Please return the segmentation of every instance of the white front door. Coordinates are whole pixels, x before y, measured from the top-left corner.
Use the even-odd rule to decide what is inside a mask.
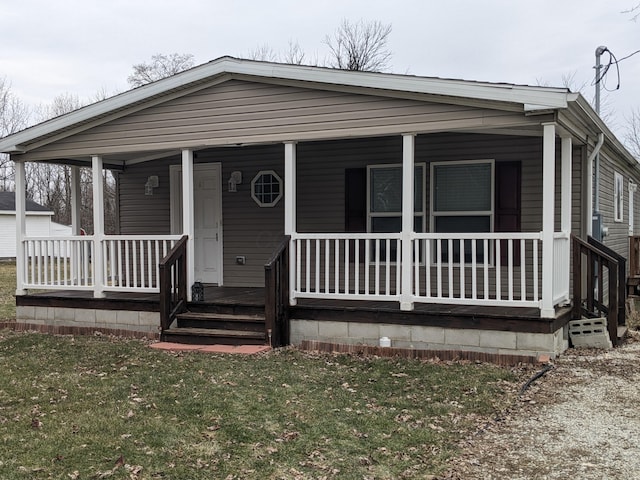
[[[194,257],[194,280],[204,283],[221,285],[223,280],[222,269],[222,230],[221,165],[217,164],[194,164],[194,171]],[[177,234],[182,228],[182,218],[181,167],[177,166],[172,168],[171,184],[172,208],[172,231]]]

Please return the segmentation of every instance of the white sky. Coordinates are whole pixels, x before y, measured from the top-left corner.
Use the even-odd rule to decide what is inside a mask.
[[[59,93],[74,93],[82,99],[90,97],[102,88],[112,94],[129,89],[126,80],[133,64],[146,61],[155,53],[192,53],[199,64],[224,55],[245,56],[257,46],[267,44],[277,51],[285,51],[289,41],[297,41],[309,57],[323,60],[328,50],[322,42],[326,34],[333,32],[343,18],[354,20],[378,20],[392,25],[389,48],[393,52],[392,72],[418,75],[523,84],[562,86],[562,76],[575,74],[575,86],[586,84],[583,92],[590,101],[593,96],[594,52],[598,45],[606,45],[619,59],[640,49],[640,22],[631,22],[631,15],[622,13],[637,4],[638,0],[351,0],[96,0],[0,0],[0,77],[6,77],[14,94],[30,105],[50,102]],[[620,63],[621,88],[606,95],[605,108],[611,112],[610,125],[623,139],[625,120],[633,109],[640,109],[640,58],[640,53]],[[615,87],[617,79],[613,68],[607,79],[607,86]]]

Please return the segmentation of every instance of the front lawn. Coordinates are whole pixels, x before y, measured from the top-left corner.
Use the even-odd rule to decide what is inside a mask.
[[[0,321],[15,320],[15,297],[14,297],[16,286],[16,265],[14,260],[2,260],[0,263]]]
[[[0,341],[0,479],[26,478],[201,479],[370,479],[426,478],[444,471],[447,459],[455,454],[457,441],[469,433],[483,416],[490,416],[510,400],[516,376],[507,369],[471,363],[462,364],[311,354],[288,349],[250,357],[201,354],[173,354],[152,350],[144,342],[103,337],[66,337],[3,331]]]

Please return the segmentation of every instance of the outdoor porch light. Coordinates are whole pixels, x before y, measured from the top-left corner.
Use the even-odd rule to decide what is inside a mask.
[[[240,171],[234,171],[231,175],[229,180],[228,181],[228,191],[231,192],[237,192],[237,185],[242,183],[242,172]]]
[[[203,302],[204,300],[204,285],[200,282],[196,281],[192,286],[191,292],[192,294],[192,301],[195,302]]]
[[[147,181],[145,184],[145,195],[153,195],[153,188],[157,188],[159,185],[159,180],[157,175],[153,175],[148,177]]]

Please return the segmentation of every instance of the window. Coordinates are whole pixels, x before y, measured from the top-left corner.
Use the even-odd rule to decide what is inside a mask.
[[[614,172],[614,220],[617,222],[623,222],[623,188],[624,180],[622,175],[617,172]]]
[[[450,162],[431,163],[431,183],[432,199],[431,203],[432,223],[432,231],[446,233],[475,232],[491,232],[493,228],[494,204],[494,160],[478,160],[480,161]],[[471,261],[471,241],[466,241],[464,249],[464,261]],[[483,243],[477,242],[477,260],[484,259]],[[454,246],[454,261],[460,262],[460,245],[456,242]],[[448,251],[443,247],[443,261],[448,259]]]
[[[268,170],[264,171],[260,171],[253,179],[251,183],[251,192],[253,200],[261,207],[272,207],[276,205],[282,196],[282,179],[272,170]]]
[[[368,169],[368,182],[367,186],[368,194],[367,210],[368,216],[368,231],[381,233],[400,232],[402,228],[402,165],[370,165]],[[424,218],[425,214],[424,199],[424,176],[425,168],[424,164],[416,164],[414,174],[414,230],[421,233],[424,229]]]
[[[369,232],[387,233],[398,232],[402,231],[402,198],[403,194],[402,181],[402,165],[398,164],[386,165],[371,165],[367,167],[367,228]],[[414,231],[419,232],[424,231],[425,208],[424,203],[425,164],[416,164],[414,172]],[[396,245],[393,241],[389,254],[392,260],[397,259]],[[380,255],[383,259],[386,254],[386,247],[383,243],[380,247]]]

